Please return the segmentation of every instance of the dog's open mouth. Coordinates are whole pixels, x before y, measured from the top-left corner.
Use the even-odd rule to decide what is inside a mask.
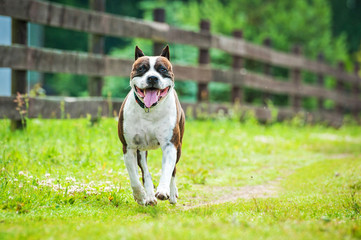
[[[163,89],[151,88],[141,89],[136,86],[135,87],[137,95],[141,98],[147,108],[149,108],[166,96],[170,88],[171,87],[167,87]]]

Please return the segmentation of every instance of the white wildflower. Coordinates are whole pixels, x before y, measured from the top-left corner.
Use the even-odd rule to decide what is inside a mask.
[[[15,199],[11,196],[9,196],[9,199]]]
[[[16,182],[19,180],[16,178],[15,177],[13,181]]]
[[[269,136],[265,136],[259,135],[260,136],[255,136],[254,139],[256,141],[264,143],[270,143],[274,142],[274,138]]]
[[[22,175],[21,176],[25,175],[23,171],[19,171],[18,175]]]
[[[47,172],[45,175],[46,178],[49,178],[50,176],[49,172],[48,174]]]
[[[51,186],[53,182],[54,181],[56,180],[52,178],[48,178],[50,179],[46,180],[46,185]]]
[[[33,179],[33,176],[30,176],[27,178],[32,179]]]
[[[20,183],[19,186],[19,188],[22,188],[23,187],[23,183]]]
[[[55,184],[57,185],[53,185],[53,190],[58,191],[60,188],[61,190],[61,188],[60,184]]]
[[[37,186],[33,186],[33,189],[36,190],[38,189]]]
[[[45,185],[45,181],[43,180],[39,182],[39,185],[44,186]]]
[[[66,179],[65,180],[69,182],[72,181],[72,182],[76,182],[76,179],[73,177],[66,177]]]

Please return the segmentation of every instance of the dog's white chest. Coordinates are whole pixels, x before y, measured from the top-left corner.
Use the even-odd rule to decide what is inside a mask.
[[[124,137],[128,146],[129,147],[138,149],[143,151],[146,150],[155,149],[165,144],[172,138],[174,126],[175,126],[177,115],[174,94],[170,93],[164,101],[155,107],[151,108],[149,112],[145,112],[136,102],[132,92],[131,92],[124,107]]]

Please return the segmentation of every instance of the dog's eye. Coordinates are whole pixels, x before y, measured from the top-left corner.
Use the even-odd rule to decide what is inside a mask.
[[[145,66],[141,65],[143,66],[140,66],[137,70],[140,72],[144,72],[146,70]]]
[[[168,70],[164,67],[163,66],[159,67],[159,72],[162,73],[166,73],[167,71]]]

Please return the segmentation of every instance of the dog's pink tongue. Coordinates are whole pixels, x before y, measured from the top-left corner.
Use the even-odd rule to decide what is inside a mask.
[[[144,102],[146,107],[149,108],[155,103],[158,101],[157,90],[146,90],[145,93]]]

